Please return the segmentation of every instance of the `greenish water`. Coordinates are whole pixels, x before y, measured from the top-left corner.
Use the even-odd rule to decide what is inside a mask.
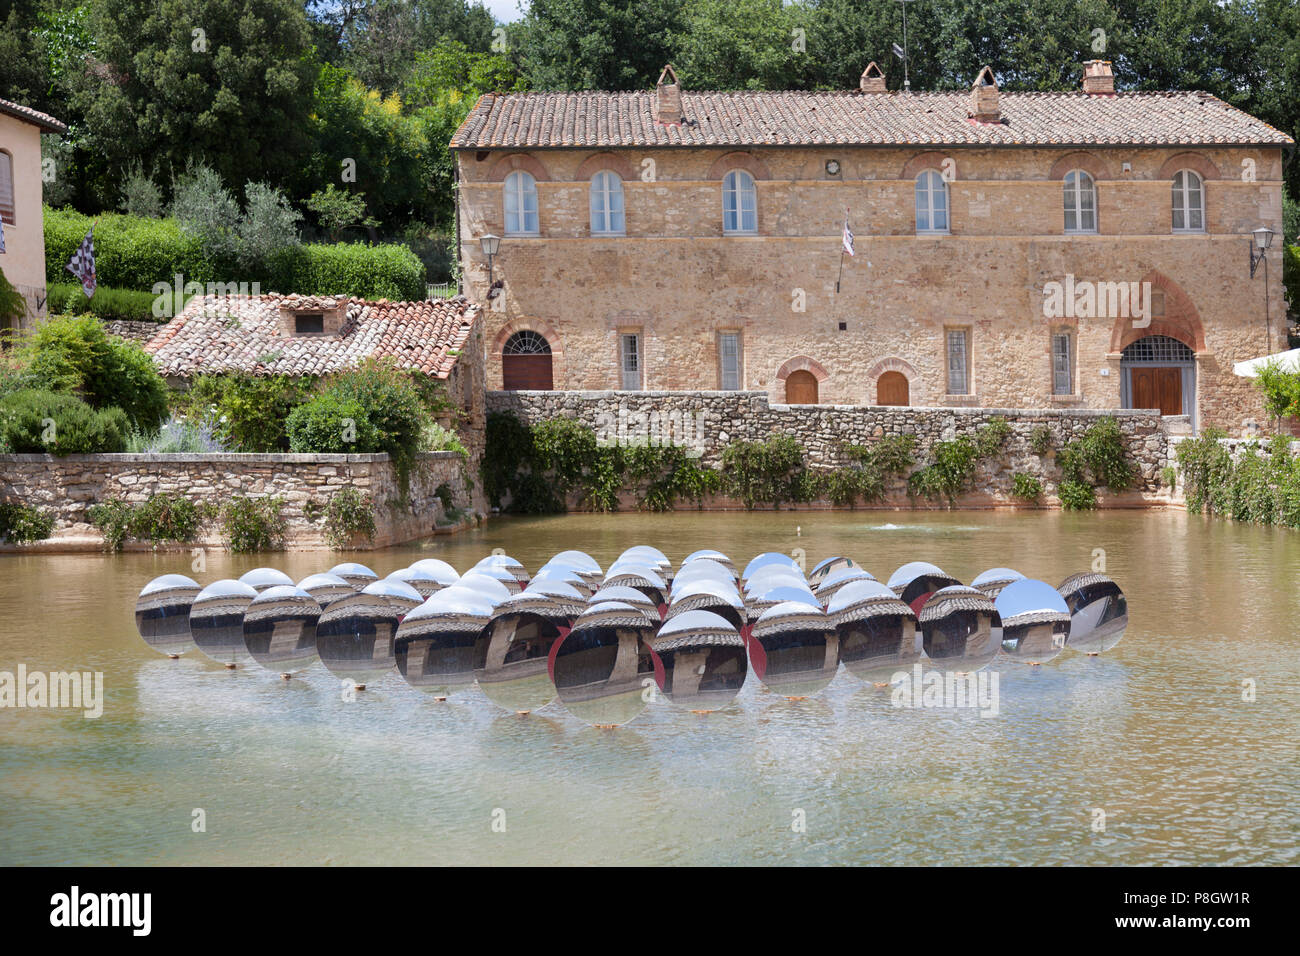
[[[1297,723],[1300,534],[1166,513],[1037,514],[783,513],[582,516],[495,520],[480,531],[372,554],[209,555],[206,573],[193,574],[190,554],[0,557],[0,669],[103,671],[106,703],[99,720],[66,710],[0,709],[0,864],[235,864],[639,863],[1198,864],[1296,863],[1300,780]],[[391,674],[350,702],[320,665],[289,683],[257,668],[228,672],[193,651],[176,662],[160,657],[136,636],[132,613],[137,592],[154,576],[177,571],[207,582],[269,563],[297,579],[350,557],[383,575],[420,557],[441,557],[462,570],[500,546],[533,571],[552,553],[583,548],[603,564],[638,542],[660,547],[675,562],[697,548],[718,547],[742,565],[758,551],[804,549],[809,562],[845,553],[881,579],[907,560],[930,560],[966,582],[988,567],[1006,565],[1054,584],[1104,553],[1107,571],[1128,594],[1131,618],[1124,641],[1097,659],[1068,651],[1040,669],[999,660],[1000,709],[994,718],[970,709],[905,710],[844,672],[816,698],[792,703],[763,691],[752,674],[735,704],[705,717],[657,701],[631,724],[610,732],[587,728],[554,704],[528,718],[503,714],[475,689],[438,704]],[[206,815],[206,833],[191,829],[196,808]],[[1255,681],[1255,701],[1241,699],[1244,680]]]

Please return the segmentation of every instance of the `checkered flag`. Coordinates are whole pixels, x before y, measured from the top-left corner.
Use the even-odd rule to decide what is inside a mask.
[[[93,225],[65,268],[69,271],[80,281],[84,294],[89,298],[93,297],[97,287],[95,264],[93,235],[94,227]]]

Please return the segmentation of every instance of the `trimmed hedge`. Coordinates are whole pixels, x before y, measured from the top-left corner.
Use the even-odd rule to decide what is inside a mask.
[[[29,389],[10,393],[0,400],[0,446],[17,453],[49,453],[59,456],[78,453],[120,452],[124,450],[129,424],[126,414],[118,407],[96,410],[72,394]]]
[[[305,244],[273,255],[272,276],[264,290],[309,295],[330,295],[341,294],[370,299],[385,299],[401,301],[419,301],[426,297],[426,271],[423,263],[407,246],[398,244],[371,245],[359,243]]]
[[[50,315],[93,315],[102,320],[123,320],[165,322],[170,316],[156,317],[153,313],[153,305],[156,298],[153,293],[111,288],[103,286],[98,287],[93,297],[88,299],[79,284],[51,283],[47,287],[48,300],[47,307]],[[188,296],[183,296],[181,302],[176,305],[174,313],[178,314]]]
[[[184,232],[175,220],[146,218],[116,214],[89,217],[73,211],[45,207],[44,222],[47,282],[62,284],[72,279],[65,267],[94,223],[97,280],[100,284],[116,289],[148,291],[159,281],[172,286],[176,272],[183,274],[185,281],[217,281],[220,266],[205,256],[199,239]]]

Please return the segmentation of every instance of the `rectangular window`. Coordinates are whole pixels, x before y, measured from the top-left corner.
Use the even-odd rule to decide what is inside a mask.
[[[323,314],[317,313],[312,314],[297,314],[295,317],[295,334],[320,334],[324,332],[323,321]]]
[[[1052,351],[1053,395],[1073,395],[1072,375],[1073,361],[1072,336],[1068,333],[1052,333]]]
[[[0,216],[6,224],[15,224],[14,192],[12,158],[9,153],[0,151]]]
[[[718,349],[720,368],[720,389],[725,390],[739,390],[741,385],[740,337],[739,333],[719,333]]]
[[[621,389],[626,390],[640,390],[642,385],[641,339],[640,334],[621,334],[621,360],[622,380]]]
[[[947,392],[951,395],[969,395],[968,352],[968,335],[965,329],[949,329],[947,333]]]

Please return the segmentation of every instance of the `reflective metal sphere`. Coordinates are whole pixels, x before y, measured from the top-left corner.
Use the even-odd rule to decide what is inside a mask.
[[[138,632],[148,645],[161,653],[176,658],[194,647],[195,643],[191,634],[189,621],[192,603],[202,590],[196,582],[182,574],[167,574],[153,579],[139,593],[135,611],[135,619]]]
[[[297,586],[312,596],[323,609],[333,601],[356,593],[356,589],[339,576],[328,572],[310,575],[299,582]]]
[[[626,723],[640,714],[650,699],[656,679],[654,662],[646,643],[654,630],[640,610],[620,602],[606,602],[588,608],[575,622],[573,629],[554,647],[551,670],[559,701],[574,717],[596,726],[611,727]]]
[[[683,612],[667,621],[649,641],[650,648],[659,661],[656,673],[662,672],[659,685],[665,696],[674,704],[697,712],[718,710],[731,702],[744,684],[748,669],[748,657],[744,641],[735,626],[727,619],[703,610]]]
[[[223,579],[208,585],[194,598],[189,617],[190,631],[199,650],[215,661],[232,668],[249,660],[243,637],[243,617],[248,606],[258,593],[252,586],[230,579]]]
[[[890,578],[887,584],[917,614],[931,594],[945,587],[962,583],[932,564],[918,561],[908,563],[898,568]]]
[[[262,666],[285,676],[305,668],[317,660],[316,629],[321,613],[321,606],[308,592],[294,585],[280,585],[263,590],[248,606],[243,617],[244,642],[249,655]]]
[[[793,698],[808,696],[818,693],[832,681],[838,668],[838,635],[830,619],[820,608],[796,601],[776,605],[766,610],[753,626],[749,647],[751,663],[757,676],[771,691]]]
[[[263,567],[248,571],[238,579],[242,583],[250,585],[259,593],[272,587],[281,586],[294,586],[293,580],[286,574],[274,568]]]
[[[1102,653],[1114,647],[1123,636],[1128,622],[1127,602],[1123,591],[1107,576],[1092,571],[1069,576],[1057,589],[1064,599],[1071,615],[1069,645],[1072,649],[1091,655]]]
[[[1000,646],[992,634],[993,620],[996,610],[993,602],[976,589],[954,584],[934,592],[926,601],[918,615],[925,654],[937,665],[956,672],[972,672],[990,664],[996,656]]]
[[[1027,663],[1042,664],[1056,657],[1065,647],[1070,636],[1070,616],[1065,600],[1056,589],[1041,580],[1022,579],[1011,583],[1001,590],[995,601],[1002,627],[1001,650],[1008,656]]]
[[[465,588],[455,587],[442,590],[405,616],[398,628],[395,643],[395,660],[399,671],[409,685],[443,699],[457,691],[469,688],[475,681],[474,666],[475,644],[491,619],[494,606],[479,593]]]
[[[864,681],[876,684],[887,684],[900,672],[909,671],[922,655],[916,633],[916,614],[891,590],[874,579],[847,583],[837,591],[828,608],[828,614],[838,631],[840,659],[851,674]]]
[[[573,623],[586,609],[585,601],[576,589],[557,582],[544,582],[536,591],[531,587],[497,606],[488,625],[478,635],[474,649],[474,675],[485,696],[504,709],[524,713],[539,709],[555,698],[556,690],[549,674],[548,661],[554,644],[568,633]]]
[[[338,677],[363,687],[388,673],[394,666],[394,636],[403,613],[386,594],[363,591],[335,600],[325,607],[317,623],[317,650],[322,664]]]
[[[378,575],[369,568],[361,564],[353,562],[343,562],[330,569],[329,573],[339,576],[356,589],[359,590],[371,582],[378,580]]]

